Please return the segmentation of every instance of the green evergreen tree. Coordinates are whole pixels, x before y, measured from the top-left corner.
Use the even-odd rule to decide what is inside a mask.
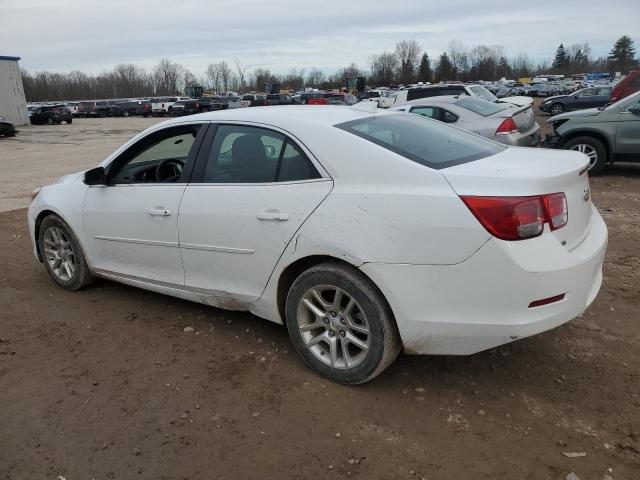
[[[569,57],[563,44],[561,43],[558,47],[553,61],[552,66],[555,70],[561,71],[565,69],[568,65],[570,61]]]
[[[437,80],[442,81],[452,80],[455,76],[454,68],[446,52],[443,52],[440,57],[438,66],[437,71]]]
[[[422,55],[419,70],[419,76],[418,80],[424,82],[432,82],[433,78],[433,74],[430,63],[430,60],[426,52]]]
[[[616,41],[608,57],[609,68],[615,71],[619,71],[626,74],[630,68],[636,64],[635,56],[636,52],[634,45],[634,41],[628,36],[624,35]]]

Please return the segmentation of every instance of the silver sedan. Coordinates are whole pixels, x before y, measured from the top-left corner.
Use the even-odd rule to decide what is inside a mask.
[[[534,114],[531,106],[519,107],[505,103],[497,103],[478,98],[466,96],[440,96],[411,101],[403,105],[390,109],[413,113],[454,125],[466,130],[507,145],[527,147],[537,146],[540,142],[539,126],[535,121]]]

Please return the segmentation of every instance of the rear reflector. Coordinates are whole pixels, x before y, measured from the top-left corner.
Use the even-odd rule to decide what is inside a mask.
[[[548,195],[513,197],[492,197],[464,196],[460,197],[473,214],[489,233],[498,238],[505,240],[519,240],[536,237],[542,234],[545,223],[549,223],[552,231],[566,226],[568,219],[568,210],[565,193],[554,193]]]
[[[533,308],[557,302],[564,299],[565,295],[564,293],[562,294],[547,298],[534,301],[529,304],[528,308]]]

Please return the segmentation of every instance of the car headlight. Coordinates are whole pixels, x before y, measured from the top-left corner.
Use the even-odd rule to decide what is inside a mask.
[[[37,196],[40,192],[41,191],[41,187],[39,187],[35,189],[31,192],[31,200],[33,201]]]

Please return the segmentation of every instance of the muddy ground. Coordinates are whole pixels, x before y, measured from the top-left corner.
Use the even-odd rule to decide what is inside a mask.
[[[0,240],[0,479],[259,479],[306,478],[417,479],[564,479],[572,471],[582,480],[640,479],[640,213],[640,166],[616,166],[592,181],[593,196],[609,227],[610,237],[603,288],[596,301],[583,316],[555,330],[498,349],[467,357],[400,357],[384,374],[365,386],[345,387],[327,382],[307,370],[292,349],[285,329],[244,313],[231,313],[104,281],[73,294],[56,287],[30,253],[25,208],[31,188],[62,174],[91,166],[133,134],[156,120],[130,119],[75,120],[71,126],[25,127],[16,139],[0,139],[0,211]]]

